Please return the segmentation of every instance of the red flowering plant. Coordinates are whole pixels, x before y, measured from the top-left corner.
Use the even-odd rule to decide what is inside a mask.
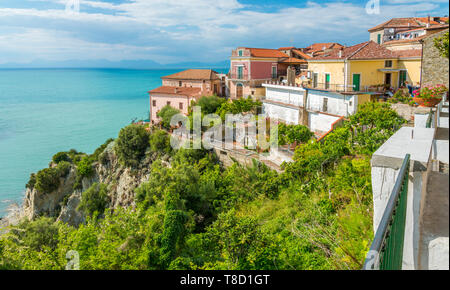
[[[413,91],[414,99],[417,103],[422,104],[426,106],[433,106],[439,103],[443,96],[448,90],[446,86],[442,84],[439,84],[435,86],[427,85],[417,90]]]

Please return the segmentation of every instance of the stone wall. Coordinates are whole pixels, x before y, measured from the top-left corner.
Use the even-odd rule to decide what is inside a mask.
[[[431,36],[424,39],[423,46],[423,54],[422,77],[422,85],[430,84],[434,85],[439,84],[444,84],[449,88],[449,59],[441,56],[439,53],[438,49],[434,47],[434,39],[441,36],[446,32],[448,32],[448,29],[443,31],[436,33]]]

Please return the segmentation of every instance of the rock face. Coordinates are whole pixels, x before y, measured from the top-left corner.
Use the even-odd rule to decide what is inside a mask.
[[[424,38],[423,43],[423,54],[422,77],[422,82],[425,86],[427,84],[432,85],[443,84],[449,87],[449,59],[441,56],[438,49],[434,45],[434,39],[441,36],[450,30],[447,29],[440,32],[436,33]]]
[[[60,179],[59,187],[55,191],[48,193],[41,193],[34,189],[27,189],[25,198],[23,204],[23,216],[30,220],[42,215],[57,217],[57,220],[76,226],[85,221],[85,216],[77,208],[81,200],[83,192],[87,190],[94,183],[103,183],[108,185],[108,192],[111,202],[109,206],[112,210],[122,207],[135,207],[134,190],[142,183],[148,181],[150,173],[150,167],[155,156],[148,156],[143,160],[138,168],[133,169],[125,167],[119,164],[113,149],[114,142],[111,142],[102,154],[101,158],[102,162],[97,162],[93,164],[94,172],[90,178],[83,178],[81,189],[74,189],[74,185],[76,181],[76,169],[74,165],[67,176]]]

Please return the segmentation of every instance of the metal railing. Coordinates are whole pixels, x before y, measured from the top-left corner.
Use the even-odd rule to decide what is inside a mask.
[[[353,91],[353,85],[346,86],[343,84],[320,83],[312,83],[306,85],[307,88],[321,90],[326,90],[336,92],[342,92]]]
[[[386,207],[380,223],[369,251],[366,258],[363,270],[401,270],[402,266],[405,228],[406,220],[407,197],[408,189],[408,179],[410,163],[410,154],[407,154],[404,160],[400,170],[394,187]]]
[[[429,112],[428,118],[426,124],[426,128],[432,128],[433,114],[433,109],[430,109],[430,114]]]

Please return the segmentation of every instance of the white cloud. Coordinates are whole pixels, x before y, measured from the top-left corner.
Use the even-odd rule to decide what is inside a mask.
[[[111,58],[118,59],[132,56],[133,52],[138,56],[164,62],[169,61],[175,62],[195,60],[216,61],[225,59],[229,56],[230,48],[240,45],[251,46],[282,46],[287,44],[301,46],[318,41],[338,41],[348,45],[368,39],[367,29],[394,17],[415,16],[418,11],[425,14],[439,9],[438,1],[416,1],[394,0],[382,1],[381,15],[368,15],[365,11],[365,1],[359,4],[338,1],[326,3],[310,1],[303,7],[292,7],[269,11],[255,11],[236,0],[191,0],[187,1],[173,0],[135,0],[117,4],[95,0],[83,0],[81,4],[81,13],[76,15],[65,13],[64,8],[47,10],[0,8],[0,26],[5,25],[20,27],[27,31],[27,36],[33,38],[41,56],[50,57],[55,54],[69,59],[74,54],[63,45],[68,42],[80,45],[84,48],[78,55],[87,58],[94,57],[102,51]],[[7,56],[13,57],[8,49],[14,52],[23,51],[23,56],[31,52],[23,47],[20,38],[0,28],[0,39],[8,37],[8,45],[0,49]],[[56,3],[64,4],[66,0],[51,0]],[[60,37],[65,41],[57,41]],[[152,47],[150,52],[146,47]]]

